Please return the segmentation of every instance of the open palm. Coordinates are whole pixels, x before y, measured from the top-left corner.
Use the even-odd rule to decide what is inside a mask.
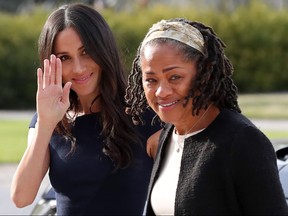
[[[36,99],[37,103],[38,120],[39,120],[52,127],[55,127],[56,125],[63,117],[70,105],[69,99],[69,95],[71,84],[71,82],[67,82],[63,88],[62,85],[62,64],[60,60],[55,55],[51,55],[50,60],[46,59],[44,61],[44,72],[40,67],[37,71],[37,80],[38,86]]]

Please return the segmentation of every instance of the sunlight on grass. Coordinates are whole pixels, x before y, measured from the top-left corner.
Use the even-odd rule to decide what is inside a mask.
[[[238,99],[240,107],[241,107],[243,114],[250,118],[261,119],[288,119],[288,93],[283,94],[279,93],[281,94],[254,94],[240,95]]]
[[[285,132],[285,130],[281,131],[270,131],[264,130],[263,132],[268,138],[272,140],[277,139],[288,139],[288,128]]]
[[[23,154],[25,150],[27,143],[27,138],[28,128],[30,120],[0,120],[0,163],[5,162],[19,162],[19,161]]]

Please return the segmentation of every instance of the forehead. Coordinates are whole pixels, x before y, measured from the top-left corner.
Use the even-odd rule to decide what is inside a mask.
[[[54,44],[54,48],[55,50],[62,49],[70,49],[70,48],[82,46],[82,42],[79,35],[75,29],[71,27],[68,27],[58,33],[55,39]]]
[[[140,65],[142,61],[145,57],[145,60],[151,60],[152,56],[154,59],[156,53],[161,53],[160,58],[163,57],[171,56],[173,61],[173,58],[177,58],[177,59],[187,63],[187,62],[196,63],[199,56],[199,54],[195,53],[194,49],[178,41],[173,40],[173,39],[162,38],[158,38],[153,40],[152,40],[145,44],[140,51],[139,57],[140,63]]]
[[[144,57],[146,57],[147,53],[149,53],[164,50],[171,50],[169,51],[176,55],[181,56],[183,55],[180,48],[177,44],[178,43],[170,40],[162,40],[156,39],[151,41],[150,41],[143,46],[140,51],[140,59]]]
[[[195,60],[191,59],[187,62],[183,56],[183,54],[178,49],[174,49],[174,47],[161,44],[162,45],[156,44],[158,45],[149,44],[143,48],[139,66],[140,66],[142,72],[145,73],[151,73],[171,71],[178,68],[178,69],[182,70],[193,71],[197,68]]]

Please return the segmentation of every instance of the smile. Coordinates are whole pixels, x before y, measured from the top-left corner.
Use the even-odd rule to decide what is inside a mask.
[[[158,103],[159,106],[164,107],[169,107],[179,102],[179,100],[166,104],[162,104]]]
[[[84,77],[78,78],[74,78],[73,80],[77,83],[82,83],[89,79],[91,77],[92,73],[89,75]]]

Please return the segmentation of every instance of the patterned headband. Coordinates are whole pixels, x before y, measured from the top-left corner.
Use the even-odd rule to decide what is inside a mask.
[[[185,44],[197,50],[203,54],[204,56],[204,39],[202,35],[199,30],[192,26],[186,23],[172,21],[174,22],[168,22],[165,20],[161,20],[150,28],[142,43],[141,48],[142,49],[146,43],[156,38],[168,38],[176,40]]]

